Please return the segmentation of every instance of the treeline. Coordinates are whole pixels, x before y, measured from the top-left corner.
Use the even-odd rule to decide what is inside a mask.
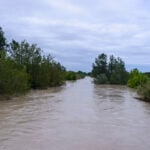
[[[80,71],[76,72],[72,71],[67,71],[65,75],[65,79],[68,80],[75,80],[84,78],[87,74],[87,73]]]
[[[123,60],[120,57],[116,58],[112,55],[109,57],[109,61],[106,54],[102,53],[95,59],[95,63],[93,63],[92,75],[94,78],[94,82],[97,84],[113,84],[128,85],[129,87],[137,89],[138,92],[141,97],[141,99],[145,100],[150,101],[150,73],[141,73],[138,69],[134,69],[130,72],[127,72],[125,68],[125,64]]]
[[[10,95],[14,94],[23,93],[30,89],[31,88],[36,89],[40,89],[47,88],[53,86],[57,86],[62,85],[67,78],[68,74],[68,73],[65,68],[60,63],[56,62],[50,54],[46,56],[42,54],[42,50],[35,44],[30,44],[26,41],[18,42],[14,40],[13,40],[8,44],[5,37],[1,27],[0,28],[0,95],[6,95],[4,94]]]

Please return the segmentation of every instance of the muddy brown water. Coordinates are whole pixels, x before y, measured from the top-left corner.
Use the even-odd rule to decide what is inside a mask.
[[[87,77],[87,78],[79,80],[75,82],[67,82],[67,84],[61,87],[53,88],[46,90],[32,91],[25,96],[20,97],[7,101],[0,101],[0,150],[150,150],[150,104],[142,101],[135,100],[136,92],[124,86],[94,85],[91,78]]]

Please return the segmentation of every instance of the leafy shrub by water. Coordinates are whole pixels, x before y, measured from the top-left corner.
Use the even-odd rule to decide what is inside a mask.
[[[143,100],[150,101],[150,81],[148,81],[148,82],[144,84],[144,85],[139,87],[138,89],[138,93],[142,98]]]

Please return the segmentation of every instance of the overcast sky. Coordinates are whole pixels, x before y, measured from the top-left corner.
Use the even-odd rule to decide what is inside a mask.
[[[98,54],[103,53],[103,52],[109,55],[113,54],[113,55],[121,57],[125,62],[127,66],[127,69],[138,67],[142,71],[150,71],[150,0],[0,0],[0,25],[5,33],[6,38],[10,41],[12,39],[19,41],[26,39],[29,43],[36,43],[44,50],[45,54],[51,53],[57,61],[61,62],[67,69],[76,70],[90,71],[93,63]]]

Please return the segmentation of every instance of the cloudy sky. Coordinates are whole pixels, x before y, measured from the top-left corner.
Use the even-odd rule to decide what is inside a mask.
[[[136,67],[143,71],[150,71],[150,0],[0,0],[0,25],[3,29],[6,37],[9,42],[12,39],[19,41],[26,39],[29,43],[36,43],[43,49],[45,54],[51,53],[57,61],[61,62],[67,69],[76,70],[90,71],[93,63],[98,54],[103,53],[103,52],[109,55],[113,54],[113,55],[121,57],[125,62],[128,70]]]

